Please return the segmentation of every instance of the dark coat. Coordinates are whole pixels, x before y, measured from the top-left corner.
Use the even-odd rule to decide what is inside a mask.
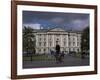
[[[56,45],[56,52],[58,52],[59,54],[60,50],[60,45]]]

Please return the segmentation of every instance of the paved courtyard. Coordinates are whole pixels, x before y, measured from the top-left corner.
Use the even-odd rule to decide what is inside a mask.
[[[84,66],[89,65],[89,58],[82,59],[79,57],[77,57],[69,55],[65,55],[62,63],[56,63],[56,61],[55,61],[53,56],[49,56],[53,58],[53,60],[45,61],[34,61],[26,60],[28,61],[23,61],[23,68],[35,68],[48,67],[60,67],[67,66],[65,67],[70,66]]]

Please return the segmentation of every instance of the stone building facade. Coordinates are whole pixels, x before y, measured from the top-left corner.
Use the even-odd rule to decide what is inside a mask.
[[[49,30],[42,29],[34,31],[36,30],[34,30],[33,34],[35,35],[36,45],[36,49],[35,47],[37,55],[39,52],[39,54],[50,53],[50,50],[56,51],[55,50],[56,43],[57,41],[61,48],[61,51],[65,51],[63,52],[68,53],[71,51],[80,52],[81,50],[81,32],[67,31],[61,28],[55,28],[51,29],[47,29]]]

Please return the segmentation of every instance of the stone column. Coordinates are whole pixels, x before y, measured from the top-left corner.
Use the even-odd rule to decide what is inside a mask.
[[[62,35],[64,34],[61,34],[60,37],[60,42],[61,50],[62,52],[63,42],[63,36]]]
[[[36,53],[38,53],[38,42],[39,44],[38,39],[38,34],[35,35],[36,39]]]
[[[53,37],[52,36],[53,40],[52,43],[54,48],[55,45],[53,44],[55,43],[54,40],[54,34],[52,35]]]
[[[48,49],[49,48],[48,41],[49,37],[48,39],[48,33],[47,35],[47,47]],[[50,51],[47,49],[47,53]]]

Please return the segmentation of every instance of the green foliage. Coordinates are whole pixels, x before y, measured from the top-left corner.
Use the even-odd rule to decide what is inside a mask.
[[[29,27],[25,27],[24,25],[23,32],[23,52],[28,52],[26,53],[32,52],[32,54],[35,50],[35,37],[33,33],[33,29]]]
[[[83,31],[82,37],[81,48],[83,52],[84,50],[87,51],[89,50],[89,27],[86,27]]]

